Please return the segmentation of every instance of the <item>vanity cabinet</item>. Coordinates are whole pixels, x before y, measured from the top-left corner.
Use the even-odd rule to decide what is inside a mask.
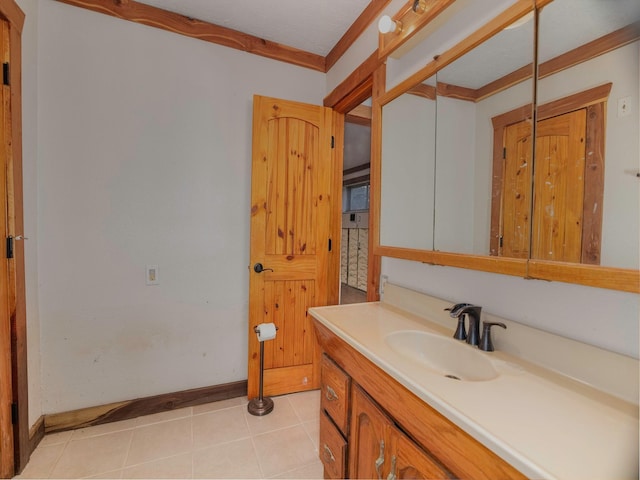
[[[395,426],[393,422],[360,387],[354,386],[352,396],[352,420],[350,444],[351,448],[349,472],[351,478],[386,478],[390,480],[406,478],[443,479],[448,479],[454,476]]]
[[[325,478],[429,478],[520,479],[527,478],[517,470],[436,411],[318,321],[314,320],[316,336],[324,353],[321,368],[322,385],[319,456],[324,465]]]

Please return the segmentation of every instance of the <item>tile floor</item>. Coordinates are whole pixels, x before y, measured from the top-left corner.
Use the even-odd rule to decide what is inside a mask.
[[[362,303],[367,301],[367,293],[363,291],[347,285],[343,283],[341,285],[341,298],[340,303],[343,304]]]
[[[126,479],[165,478],[183,479],[216,478],[323,478],[323,470],[318,454],[320,396],[318,390],[274,397],[274,412],[262,417],[256,417],[247,413],[247,398],[238,398],[76,430],[46,435],[33,454],[29,463],[18,478],[107,478]]]

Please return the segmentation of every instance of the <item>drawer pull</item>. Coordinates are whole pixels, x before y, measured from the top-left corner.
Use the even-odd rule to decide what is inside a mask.
[[[337,394],[334,389],[333,389],[328,385],[326,385],[326,389],[325,396],[328,401],[334,401],[339,399],[339,398]]]
[[[377,473],[378,479],[378,480],[382,480],[382,475],[381,468],[384,463],[384,449],[385,447],[384,440],[380,440],[380,446],[379,457],[376,459],[375,464],[375,468]]]
[[[324,444],[324,457],[327,462],[334,462],[336,461],[335,457],[330,449],[327,444]]]
[[[391,470],[388,476],[387,475],[387,480],[396,480],[397,478],[397,460],[395,454],[393,457],[392,455],[391,466]]]

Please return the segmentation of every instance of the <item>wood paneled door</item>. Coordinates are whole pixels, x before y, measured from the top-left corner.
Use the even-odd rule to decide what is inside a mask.
[[[582,262],[582,238],[585,158],[586,108],[538,122],[536,134],[536,169],[534,185],[534,203],[532,233],[533,231],[531,258],[569,262]]]
[[[531,141],[532,131],[531,122],[525,120],[506,127],[504,132],[505,142],[503,150],[504,173],[501,210],[500,215],[500,240],[499,251],[502,256],[517,258],[528,258],[530,241],[531,183],[532,170],[531,165]]]
[[[531,123],[531,105],[524,106],[493,118],[494,139],[490,250],[491,255],[596,265],[600,264],[604,186],[604,149],[606,105],[612,84],[608,83],[539,106],[535,137],[535,170],[532,164]]]
[[[263,97],[255,95],[253,117],[252,184],[249,289],[248,397],[253,398],[258,395],[259,369],[259,343],[253,329],[261,323],[274,323],[279,328],[275,339],[264,342],[264,395],[274,395],[319,388],[319,351],[307,311],[309,307],[328,304],[329,298],[329,281],[338,284],[339,258],[339,235],[332,239],[333,222],[339,220],[332,209],[332,187],[334,180],[334,156],[332,150],[333,111],[328,108]]]

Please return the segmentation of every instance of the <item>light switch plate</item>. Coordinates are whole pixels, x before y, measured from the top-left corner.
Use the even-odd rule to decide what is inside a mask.
[[[158,266],[156,265],[146,265],[146,285],[158,285],[159,283]]]

